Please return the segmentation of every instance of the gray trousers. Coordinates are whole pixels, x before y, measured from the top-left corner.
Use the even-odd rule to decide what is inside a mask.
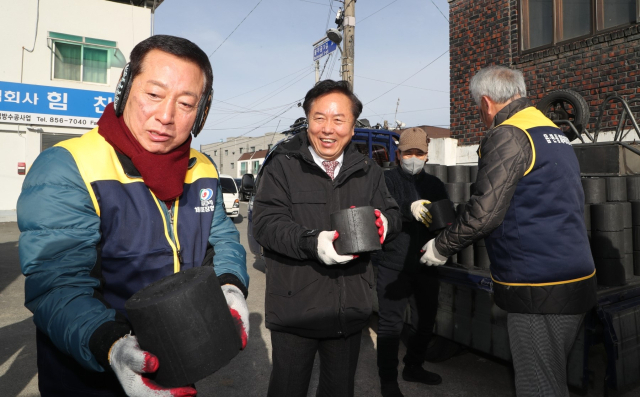
[[[549,315],[508,313],[507,321],[510,344],[515,374],[516,393],[518,397],[569,397],[566,372],[567,358],[577,335],[578,330],[585,314],[567,315],[547,314]]]

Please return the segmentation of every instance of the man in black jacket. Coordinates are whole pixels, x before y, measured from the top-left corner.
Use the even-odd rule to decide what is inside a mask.
[[[595,269],[583,219],[584,197],[577,158],[569,141],[558,128],[526,99],[526,86],[521,72],[504,67],[493,66],[479,71],[470,81],[470,91],[479,107],[482,120],[489,130],[479,145],[479,170],[474,192],[463,213],[453,224],[424,246],[425,253],[420,262],[430,265],[441,265],[450,256],[478,239],[484,238],[490,258],[495,303],[508,312],[507,323],[515,374],[517,396],[569,396],[566,381],[566,360],[585,312],[592,308],[596,301]]]
[[[412,323],[415,333],[408,339],[407,352],[403,360],[405,365],[402,375],[405,381],[419,382],[431,385],[442,383],[441,377],[422,368],[428,344],[432,336],[437,311],[439,287],[434,268],[420,265],[420,250],[425,241],[436,237],[428,229],[430,215],[425,204],[448,198],[443,182],[436,177],[425,172],[424,167],[428,153],[427,134],[419,128],[410,128],[402,132],[399,144],[401,166],[385,172],[386,185],[399,207],[402,217],[402,230],[394,240],[384,245],[383,250],[376,255],[375,262],[378,266],[377,288],[379,307],[377,350],[377,360],[381,385],[382,397],[402,397],[398,382],[398,357],[400,338],[404,323],[404,315],[409,299],[414,297],[416,313],[412,313]]]
[[[321,370],[317,396],[345,397],[354,395],[354,378],[360,348],[361,330],[366,326],[372,310],[373,274],[368,255],[338,255],[332,244],[339,234],[331,228],[330,213],[351,207],[371,206],[375,209],[381,242],[395,234],[401,228],[398,207],[386,188],[382,169],[372,160],[361,154],[351,142],[356,121],[363,106],[344,81],[324,80],[307,93],[303,106],[309,123],[308,132],[299,134],[279,145],[262,169],[253,208],[254,236],[263,248],[266,262],[266,283],[265,322],[271,333],[273,366],[268,396],[306,397],[316,351],[320,354]]]

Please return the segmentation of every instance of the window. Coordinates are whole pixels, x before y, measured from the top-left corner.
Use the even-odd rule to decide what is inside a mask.
[[[258,161],[253,161],[253,172],[251,172],[255,175],[257,175],[260,166],[260,162]]]
[[[217,150],[214,150],[214,156],[217,156]]]
[[[267,150],[270,150],[273,145],[272,144],[268,144],[268,146]]]
[[[225,150],[225,154],[224,152],[225,156],[228,156],[228,150]]]
[[[108,84],[109,71],[111,66],[111,60],[114,56],[117,49],[117,42],[111,41],[103,40],[52,32],[49,32],[49,38],[53,54],[53,79],[71,80],[76,81],[103,84]]]
[[[253,152],[255,152],[255,147],[251,147],[250,151]]]
[[[523,51],[547,46],[594,34],[600,31],[630,24],[638,21],[638,12],[640,0],[521,0],[521,43]]]
[[[41,152],[51,147],[60,142],[70,139],[75,138],[81,135],[67,134],[61,134],[41,133]]]
[[[230,163],[231,169],[234,169],[234,163],[232,163],[234,162]]]
[[[239,154],[242,154],[243,152],[243,148],[239,148]]]
[[[246,169],[247,163],[245,162],[241,162],[240,165],[241,169],[240,167],[240,174],[242,175],[246,174]]]

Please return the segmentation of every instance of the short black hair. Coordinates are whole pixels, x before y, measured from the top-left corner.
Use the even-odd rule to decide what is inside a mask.
[[[308,118],[311,107],[314,101],[319,97],[327,94],[336,92],[341,93],[348,97],[352,104],[352,113],[354,117],[354,124],[362,112],[363,107],[362,103],[353,92],[350,87],[348,82],[343,80],[337,81],[329,79],[318,82],[312,89],[310,89],[307,93],[304,100],[303,107],[305,114]]]
[[[208,57],[204,51],[194,43],[184,38],[167,35],[154,35],[144,40],[136,45],[131,52],[130,57],[131,77],[132,81],[138,75],[142,72],[142,66],[145,56],[152,50],[157,49],[162,51],[192,62],[199,66],[205,75],[206,80],[203,92],[206,92],[208,88],[212,86],[213,80],[213,76],[211,64]]]

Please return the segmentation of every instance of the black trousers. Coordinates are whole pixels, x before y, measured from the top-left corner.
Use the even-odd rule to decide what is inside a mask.
[[[39,390],[42,397],[127,397],[114,373],[109,370],[102,372],[97,372],[86,369],[72,358],[58,350],[48,336],[37,329],[36,334],[38,377]]]
[[[379,306],[378,335],[379,346],[389,346],[384,352],[378,351],[378,363],[381,377],[385,378],[385,368],[387,377],[395,379],[397,375],[398,351],[397,343],[384,341],[399,339],[404,325],[404,315],[407,305],[413,299],[415,303],[412,307],[412,327],[415,332],[408,340],[407,353],[404,358],[405,364],[414,365],[423,365],[428,344],[432,336],[437,312],[439,287],[435,268],[426,266],[421,267],[417,273],[408,273],[378,266],[377,290]]]
[[[320,378],[316,396],[321,397],[354,397],[354,380],[360,348],[361,332],[339,338],[317,339],[303,337],[287,333],[271,331],[272,353],[273,368],[271,374],[268,392],[268,397],[306,397],[313,367],[314,359],[317,351],[320,357]]]

